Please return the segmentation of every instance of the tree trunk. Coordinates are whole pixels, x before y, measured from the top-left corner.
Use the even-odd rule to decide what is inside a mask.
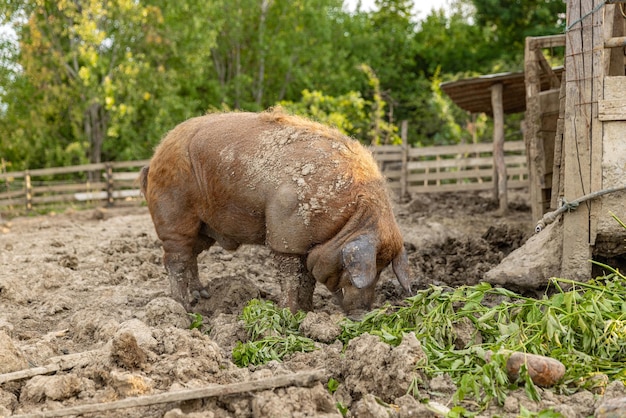
[[[89,155],[90,163],[100,163],[102,155],[102,148],[108,124],[106,111],[100,103],[92,103],[85,112],[84,119],[84,123],[85,137],[89,140],[90,148]],[[93,182],[97,180],[98,173],[89,173],[89,180]]]

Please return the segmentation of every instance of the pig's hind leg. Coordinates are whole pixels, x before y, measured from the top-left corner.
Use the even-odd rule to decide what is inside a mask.
[[[200,234],[201,222],[196,216],[184,211],[173,210],[171,207],[164,211],[158,206],[151,211],[157,234],[162,242],[164,251],[163,260],[169,279],[172,298],[182,304],[190,312],[193,303],[202,292],[203,288],[199,280],[197,260],[197,255],[212,245],[215,241],[209,237],[204,236]]]

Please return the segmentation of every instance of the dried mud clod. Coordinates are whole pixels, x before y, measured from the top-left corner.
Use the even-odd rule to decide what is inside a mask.
[[[111,348],[111,357],[114,362],[129,370],[141,368],[145,365],[147,358],[146,354],[143,349],[139,346],[135,337],[131,332],[123,332],[113,337]]]

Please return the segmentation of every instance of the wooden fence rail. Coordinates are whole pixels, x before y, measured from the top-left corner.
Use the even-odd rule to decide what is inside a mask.
[[[416,193],[475,190],[491,190],[495,188],[494,180],[494,170],[493,145],[488,143],[438,146],[419,148],[392,146],[373,147],[372,151],[389,183],[390,188],[401,196]],[[507,174],[507,189],[513,189],[528,187],[528,174],[524,141],[516,141],[504,143],[504,157]]]
[[[92,202],[105,201],[109,206],[122,199],[140,198],[139,186],[137,180],[139,169],[150,160],[136,161],[114,162],[0,173],[0,209],[32,210],[34,206],[67,202]],[[418,148],[398,146],[377,146],[370,149],[387,179],[390,189],[400,196],[414,193],[494,189],[493,144],[482,143]],[[505,143],[505,159],[509,189],[528,187],[528,175],[523,141]]]
[[[35,205],[56,204],[66,202],[79,202],[106,201],[108,205],[113,205],[116,200],[140,196],[137,180],[139,169],[150,161],[148,160],[135,161],[113,162],[72,166],[39,169],[0,173],[0,208],[10,208],[32,210]]]

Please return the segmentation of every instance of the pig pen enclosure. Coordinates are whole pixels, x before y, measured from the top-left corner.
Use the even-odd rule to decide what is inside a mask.
[[[537,299],[491,289],[478,283],[482,275],[531,235],[534,224],[524,194],[512,196],[508,215],[498,216],[498,202],[488,194],[470,193],[421,194],[394,209],[406,241],[417,296],[408,302],[389,270],[379,282],[375,313],[360,324],[347,321],[324,286],[317,286],[313,312],[293,318],[268,303],[278,300],[280,289],[266,248],[248,246],[231,253],[215,247],[200,256],[200,276],[212,296],[196,307],[202,315],[190,316],[169,295],[169,284],[161,261],[162,251],[146,207],[120,206],[15,218],[0,225],[0,416],[217,417],[350,416],[354,417],[467,416],[471,415],[512,417],[550,410],[553,416],[589,417],[605,400],[625,395],[615,362],[569,371],[556,387],[544,389],[502,376],[505,341],[514,340],[514,310],[549,308],[547,296]],[[544,348],[554,350],[554,338],[565,346],[572,331],[554,332]],[[574,302],[583,306],[589,295],[562,291],[561,295],[575,295]],[[591,351],[584,358],[592,362],[603,355]],[[596,342],[606,353],[610,349],[606,340]],[[409,312],[414,322],[406,326],[404,313]],[[491,355],[487,350],[498,347],[504,349]],[[563,360],[574,354],[560,354]]]
[[[185,417],[464,417],[603,417],[624,416],[626,368],[626,276],[607,265],[595,265],[599,278],[585,283],[570,272],[591,272],[590,249],[606,236],[626,236],[626,230],[606,213],[612,206],[624,221],[624,191],[593,202],[552,225],[563,229],[563,234],[533,234],[538,216],[557,205],[558,198],[574,199],[589,191],[622,185],[624,137],[624,22],[618,1],[572,0],[568,2],[568,30],[563,39],[568,53],[562,78],[551,77],[550,87],[558,86],[560,108],[554,108],[556,136],[536,122],[547,93],[539,92],[527,116],[529,136],[523,145],[504,142],[502,168],[507,167],[509,187],[530,187],[530,198],[520,189],[511,190],[506,200],[508,210],[502,211],[503,199],[492,196],[494,170],[485,154],[490,148],[471,149],[458,159],[432,155],[419,161],[410,161],[412,150],[403,150],[403,162],[383,168],[396,172],[396,183],[389,185],[406,199],[394,207],[409,255],[416,295],[407,299],[387,269],[378,285],[375,309],[360,322],[348,321],[324,286],[317,286],[312,313],[292,315],[275,307],[281,290],[267,249],[248,245],[231,254],[217,247],[199,256],[200,278],[210,293],[190,315],[169,296],[169,285],[162,263],[162,250],[146,208],[139,205],[77,210],[0,220],[0,416]],[[57,198],[116,201],[137,196],[128,164],[90,167],[107,173],[91,175],[82,185],[57,184],[51,189],[32,179],[53,174],[50,170],[0,174],[0,179],[18,179],[16,190],[2,190],[0,198],[29,205]],[[538,277],[543,286],[528,289],[513,273],[500,288],[483,282],[501,261],[532,238],[538,251],[527,256],[541,259],[541,270],[525,263],[526,275]],[[540,354],[539,363],[511,364],[519,353]],[[423,193],[429,188],[472,190],[467,192]],[[546,254],[555,248],[564,249],[551,265]],[[494,97],[507,94],[506,89],[496,88]],[[623,250],[622,238],[609,242]],[[546,272],[562,277],[548,280]]]

